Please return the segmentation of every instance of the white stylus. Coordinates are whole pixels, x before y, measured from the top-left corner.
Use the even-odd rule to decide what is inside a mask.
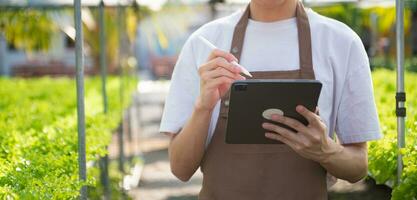
[[[202,36],[200,35],[197,37],[207,46],[213,50],[218,48]],[[250,77],[253,77],[246,69],[235,61],[232,61],[231,63],[241,68],[242,69],[242,73]]]

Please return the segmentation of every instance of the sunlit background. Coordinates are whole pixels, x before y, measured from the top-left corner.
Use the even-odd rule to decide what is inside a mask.
[[[90,199],[107,199],[184,200],[196,199],[201,185],[201,175],[199,171],[188,184],[176,180],[170,172],[167,154],[168,138],[158,133],[159,123],[172,72],[179,52],[190,34],[205,23],[244,8],[248,0],[104,0],[104,24],[100,24],[100,0],[82,0],[82,16],[86,80],[85,85],[87,152],[87,180],[84,184],[78,181],[77,155],[77,126],[75,82],[75,30],[73,0],[0,0],[0,97],[0,199],[75,199],[82,184],[88,185],[88,195]],[[340,181],[330,189],[329,199],[417,199],[417,63],[417,0],[407,0],[404,18],[406,85],[407,96],[406,147],[397,152],[395,103],[396,60],[395,1],[389,0],[305,0],[304,4],[321,14],[341,21],[353,29],[361,38],[369,57],[374,81],[375,93],[384,139],[369,144],[369,177],[355,185]],[[396,183],[396,153],[404,155],[404,169],[401,184]],[[104,41],[99,40],[104,32]]]

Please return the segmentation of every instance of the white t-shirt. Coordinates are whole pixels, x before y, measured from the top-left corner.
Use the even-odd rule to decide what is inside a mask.
[[[311,29],[313,62],[316,79],[322,82],[323,86],[318,105],[321,117],[327,126],[329,135],[335,132],[342,143],[355,143],[378,139],[381,137],[377,113],[373,95],[373,88],[368,58],[360,38],[347,26],[335,20],[324,17],[311,10],[307,9]],[[206,62],[211,50],[195,36],[202,35],[219,48],[228,51],[230,49],[234,28],[244,11],[238,11],[228,16],[206,24],[192,34],[184,46],[174,70],[169,93],[167,97],[159,132],[168,132],[175,133],[179,132],[191,115],[200,89],[198,70],[199,66]],[[299,61],[298,38],[296,19],[292,18],[285,20],[267,23],[250,20],[246,32],[240,63],[250,71],[282,71],[299,69]],[[214,110],[210,124],[207,144],[212,138],[219,114],[220,102],[218,102]]]

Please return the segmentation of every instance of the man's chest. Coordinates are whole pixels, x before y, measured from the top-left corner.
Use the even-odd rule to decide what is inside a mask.
[[[249,34],[245,38],[245,42],[243,45],[242,55],[241,56],[240,63],[244,66],[250,71],[283,71],[294,70],[299,69],[300,64],[298,39],[295,33],[295,36],[286,34],[288,35],[285,37],[278,37],[273,34]]]

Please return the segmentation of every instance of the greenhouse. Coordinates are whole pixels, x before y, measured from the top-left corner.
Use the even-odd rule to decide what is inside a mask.
[[[0,199],[144,199],[149,200],[230,199],[399,199],[417,199],[417,39],[417,1],[410,0],[121,0],[1,0],[0,8]],[[320,83],[320,92],[313,98],[308,95],[314,91],[298,83]],[[269,105],[264,104],[274,97],[278,103]],[[232,134],[248,139],[234,141]],[[256,90],[249,90],[260,82],[265,83]],[[242,91],[260,95],[245,96]],[[300,105],[307,107],[304,113],[299,109]],[[282,66],[269,66],[276,61]],[[302,102],[315,102],[310,107]],[[210,107],[209,116],[203,110]],[[284,12],[273,14],[273,9]],[[264,134],[261,138],[252,134]],[[357,42],[348,43],[347,38]],[[282,91],[301,90],[287,93],[278,90]],[[270,91],[266,97],[263,91]]]

